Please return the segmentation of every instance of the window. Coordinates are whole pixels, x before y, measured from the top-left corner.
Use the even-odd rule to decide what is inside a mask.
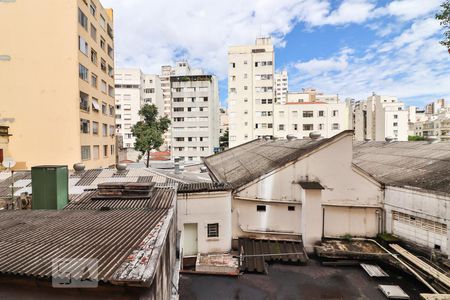
[[[109,134],[110,136],[114,136],[115,132],[115,130],[114,125],[109,125]]]
[[[324,115],[324,111],[322,110],[321,110],[318,112],[318,116],[321,117],[325,116]]]
[[[332,125],[332,129],[335,130],[339,130],[339,123],[333,123]]]
[[[107,69],[106,64],[106,62],[102,57],[100,66],[102,71],[106,73]]]
[[[100,20],[99,22],[101,27],[104,29],[106,28],[106,21],[104,16],[102,15],[100,15]]]
[[[182,107],[174,107],[173,111],[176,112],[183,112],[184,110],[184,108]]]
[[[113,59],[114,55],[114,52],[112,47],[108,44],[107,49],[107,53],[109,57]]]
[[[244,86],[244,90],[248,90],[248,86]]]
[[[110,147],[110,151],[111,155],[114,155],[114,145],[111,145]]]
[[[79,93],[80,99],[80,109],[84,110],[85,111],[89,112],[89,95],[80,91]]]
[[[114,115],[114,106],[113,105],[109,105],[109,115],[112,116]]]
[[[398,115],[395,114],[394,117],[394,119],[398,119]]]
[[[91,15],[95,17],[96,17],[96,6],[91,0],[89,8],[90,10]]]
[[[82,9],[78,9],[78,21],[81,26],[86,30],[88,30],[88,19],[85,14],[80,10]]]
[[[173,98],[173,101],[176,102],[183,102],[183,98]]]
[[[333,110],[332,112],[332,116],[335,117],[339,116],[338,115],[338,110]]]
[[[94,122],[93,120],[93,134],[98,135],[98,124],[99,126],[98,122]]]
[[[96,112],[98,112],[100,108],[99,104],[98,99],[97,99],[93,97],[92,100],[92,110]]]
[[[147,88],[143,90],[145,91],[143,92],[148,93],[155,93],[155,89],[153,88]]]
[[[97,79],[97,74],[96,76],[93,72],[91,75],[91,86],[95,88],[97,88],[98,84]]]
[[[114,97],[114,88],[112,86],[108,86],[108,95],[112,97]]]
[[[208,102],[208,97],[203,97],[203,102]]]
[[[229,64],[232,66],[230,67],[235,68],[236,64],[233,62]]]
[[[90,146],[81,146],[81,159],[84,160],[89,160],[91,155],[90,150]]]
[[[103,148],[103,156],[106,157],[108,156],[108,145],[104,145]]]
[[[93,159],[99,159],[99,147],[98,145],[94,145],[93,148]]]
[[[278,126],[278,130],[283,131],[284,131],[285,127],[285,125],[283,124],[279,124]]]
[[[266,210],[266,205],[257,205],[257,206],[256,208],[258,212],[265,212]]]
[[[90,25],[90,34],[91,38],[95,41],[97,40],[97,31],[96,27],[92,25],[92,22]]]
[[[83,80],[88,81],[88,74],[89,72],[87,68],[81,64],[79,64],[79,78]]]
[[[313,130],[313,124],[303,124],[303,130],[305,131],[309,131]]]
[[[104,102],[102,102],[102,113],[106,115],[107,113],[107,104]]]
[[[101,35],[100,38],[100,46],[104,51],[105,49],[106,41],[105,40]]]
[[[323,130],[324,128],[324,124],[319,124],[319,130]]]
[[[103,80],[101,80],[101,91],[106,94],[107,92],[107,85],[105,81]]]
[[[303,117],[305,118],[309,118],[313,117],[313,111],[303,111]]]
[[[298,129],[298,124],[292,124],[294,132],[295,131],[299,130]]]
[[[102,124],[102,131],[103,137],[106,137],[108,134],[108,125],[106,124]]]
[[[398,125],[397,121],[396,123],[395,121],[393,124],[394,127],[397,127]]]
[[[97,65],[98,60],[97,57],[97,52],[93,49],[91,47],[91,56],[90,58],[92,63],[96,65]]]
[[[108,74],[112,79],[114,76],[114,70],[112,66],[108,65]]]
[[[207,224],[207,237],[210,238],[219,237],[219,223],[214,223],[210,224]]]
[[[80,36],[79,37],[79,49],[83,54],[88,55],[88,44],[84,38]]]
[[[90,121],[85,119],[80,119],[80,132],[83,133],[89,133],[90,131]]]
[[[295,206],[288,206],[288,211],[295,211]]]

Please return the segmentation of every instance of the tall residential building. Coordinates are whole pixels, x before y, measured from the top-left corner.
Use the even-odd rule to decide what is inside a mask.
[[[3,88],[0,88],[0,117],[13,119],[8,125],[10,132],[14,137],[9,144],[10,155],[18,162],[18,167],[26,169],[42,164],[62,164],[71,166],[75,163],[83,162],[87,168],[105,167],[114,164],[116,160],[116,151],[114,97],[114,51],[113,18],[112,10],[103,8],[99,0],[68,0],[62,1],[43,0],[39,1],[8,1],[0,4],[0,81]]]
[[[273,111],[274,107],[274,49],[270,38],[257,38],[255,45],[231,46],[228,52],[228,86],[229,132],[229,146],[233,147],[243,143],[247,142],[260,136],[273,135],[273,130],[270,128],[262,128],[256,127],[256,124],[265,123],[269,123],[273,124],[273,116],[257,116],[256,111]]]
[[[219,147],[219,106],[218,83],[215,76],[205,74],[200,70],[191,69],[187,62],[178,62],[176,66],[172,69],[170,80],[172,115],[172,131],[171,148],[173,157],[178,157],[183,161],[194,161],[199,162],[201,158],[213,154],[215,150]]]
[[[408,141],[408,110],[405,110],[404,103],[398,101],[397,97],[389,96],[382,96],[374,94],[365,101],[356,102],[354,110],[355,118],[355,139],[361,141],[367,139],[378,141],[384,141],[387,136],[399,141]]]
[[[172,99],[171,101],[170,80],[170,76],[172,71],[172,67],[168,65],[166,66],[162,66],[161,69],[161,75],[159,76],[162,93],[163,103],[163,110],[164,116],[168,116],[170,119],[171,115],[171,107]],[[169,129],[164,135],[164,143],[166,148],[169,148],[171,143],[171,128],[169,128]]]
[[[274,86],[276,103],[284,103],[287,101],[288,87],[288,74],[286,70],[283,70],[283,71],[275,73],[274,78],[275,78],[274,82]]]
[[[222,136],[224,135],[227,130],[229,130],[229,123],[228,116],[228,112],[226,108],[220,108],[219,113],[220,113],[219,130],[219,135]]]

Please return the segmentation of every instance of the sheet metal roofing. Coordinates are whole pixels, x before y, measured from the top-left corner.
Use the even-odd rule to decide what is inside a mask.
[[[204,158],[203,161],[216,181],[230,184],[234,188],[242,186],[266,174],[300,158],[310,152],[323,145],[339,138],[345,135],[353,134],[353,131],[344,131],[330,138],[315,139],[299,139],[289,140],[285,139],[277,140],[272,140],[258,139],[229,149],[223,152]]]
[[[64,210],[56,211],[20,210],[0,212],[0,273],[14,275],[23,275],[41,278],[50,278],[52,274],[52,260],[59,258],[92,258],[97,260],[98,266],[98,277],[100,281],[116,284],[127,284],[147,286],[151,283],[154,273],[152,262],[159,256],[162,235],[172,219],[173,210],[157,209],[155,210],[112,210],[108,211],[88,210]],[[80,268],[70,273],[76,279],[84,271]]]
[[[120,199],[112,197],[109,199],[93,199],[98,193],[98,191],[91,191],[72,197],[70,203],[63,209],[74,210],[90,209],[94,210],[107,208],[110,209],[168,209],[173,206],[176,192],[174,188],[168,187],[156,187],[153,191],[150,197],[146,197],[129,199]]]
[[[215,182],[205,182],[203,183],[196,183],[182,184],[178,185],[178,190],[177,188],[178,193],[188,193],[205,192],[224,191],[228,191],[233,190],[231,186],[225,183]]]
[[[429,143],[425,141],[415,142],[380,142],[371,141],[367,142],[355,142],[353,149],[353,163],[372,176],[380,182],[389,185],[403,187],[412,187],[440,193],[450,194],[450,142]]]

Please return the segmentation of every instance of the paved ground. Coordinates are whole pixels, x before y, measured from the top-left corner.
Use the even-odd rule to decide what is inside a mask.
[[[253,300],[262,299],[305,299],[309,300],[320,299],[382,299],[386,299],[382,293],[377,289],[378,284],[398,284],[412,299],[419,299],[419,293],[428,291],[419,283],[413,279],[388,270],[390,278],[376,279],[370,278],[361,267],[328,267],[322,266],[316,261],[310,260],[306,266],[297,266],[276,264],[269,266],[269,275],[247,274],[234,278],[219,276],[191,275],[183,274],[180,281],[180,299],[184,300],[223,299],[249,299]]]

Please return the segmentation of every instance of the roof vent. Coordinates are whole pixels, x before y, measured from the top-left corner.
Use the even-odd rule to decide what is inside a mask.
[[[272,138],[268,135],[265,135],[264,138],[264,140],[268,141],[269,140]]]
[[[73,165],[73,170],[74,168],[75,172],[81,172],[85,170],[85,165],[82,163],[77,163]]]
[[[200,172],[202,173],[206,173],[207,171],[207,167],[206,166],[202,166],[201,168],[200,166]]]
[[[364,138],[364,141],[367,142],[371,141],[371,139],[369,138]]]
[[[314,131],[315,132],[311,132],[309,135],[309,136],[312,140],[316,140],[320,138],[321,136],[320,132]]]
[[[428,135],[427,140],[429,144],[433,144],[439,142],[439,138],[436,136],[429,136]]]
[[[387,143],[389,143],[393,141],[393,137],[389,136],[385,137],[386,144]]]
[[[296,136],[290,134],[289,133],[286,137],[287,140],[292,141],[290,140],[295,140],[296,138]]]
[[[116,167],[117,171],[122,172],[120,171],[125,171],[127,169],[127,165],[123,163],[118,163],[120,164],[116,164]]]

